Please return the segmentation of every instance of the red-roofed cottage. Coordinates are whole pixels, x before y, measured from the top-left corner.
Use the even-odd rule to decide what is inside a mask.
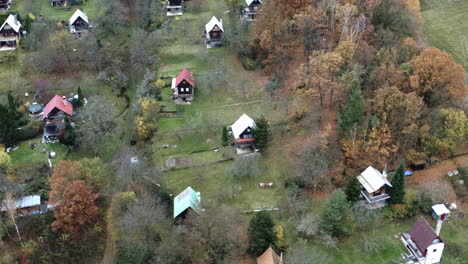
[[[183,69],[176,78],[173,78],[171,87],[173,91],[173,99],[175,103],[180,104],[189,104],[193,101],[195,82],[193,78],[193,73],[187,70],[188,69]]]
[[[66,97],[62,97],[55,95],[47,104],[44,109],[43,119],[45,120],[44,127],[44,141],[53,141],[57,140],[61,132],[59,128],[61,123],[65,121],[62,119],[66,116],[73,116],[73,107],[72,103],[67,100]]]

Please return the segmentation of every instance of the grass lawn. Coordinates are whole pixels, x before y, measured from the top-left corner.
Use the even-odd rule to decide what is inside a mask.
[[[68,21],[68,20],[78,8],[82,9],[87,15],[92,23],[92,19],[98,16],[100,11],[99,7],[102,1],[98,0],[87,0],[85,4],[81,5],[77,5],[66,7],[52,7],[49,0],[16,0],[12,1],[12,5],[11,10],[18,10],[22,14],[28,12],[32,12],[35,16],[42,15],[46,18],[57,21]]]
[[[433,46],[450,53],[456,60],[459,63],[467,69],[468,67],[468,22],[467,18],[468,10],[468,0],[460,0],[441,5],[445,1],[431,1],[429,5],[426,5],[430,8],[422,12],[425,20],[424,28],[424,32],[431,46]]]
[[[41,142],[41,136],[33,139],[21,142],[19,145],[19,149],[10,153],[10,155],[13,165],[21,165],[34,163],[47,162],[47,152],[39,152],[44,146]],[[56,165],[57,163],[65,158],[68,151],[68,147],[59,143],[46,143],[45,147],[49,152],[56,151],[56,158],[52,160],[53,164]],[[33,149],[29,148],[31,143],[35,143],[36,147]]]

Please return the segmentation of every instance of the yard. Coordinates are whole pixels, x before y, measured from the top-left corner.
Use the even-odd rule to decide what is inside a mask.
[[[36,16],[41,15],[46,18],[57,21],[68,21],[69,19],[78,8],[82,9],[87,15],[92,23],[92,19],[98,16],[100,11],[101,0],[88,0],[82,5],[77,5],[65,7],[54,7],[50,5],[51,0],[16,0],[12,1],[12,5],[11,10],[19,10],[21,15],[32,12],[31,13]]]
[[[425,5],[422,13],[424,17],[424,32],[430,44],[431,45],[450,53],[456,60],[459,63],[467,69],[468,65],[468,22],[465,15],[468,14],[468,0],[449,1],[441,0],[433,1],[431,0]]]

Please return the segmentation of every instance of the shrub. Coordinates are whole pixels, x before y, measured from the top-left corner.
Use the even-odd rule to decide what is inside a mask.
[[[39,135],[39,134],[42,130],[42,121],[40,120],[33,120],[26,125],[18,129],[17,132],[15,139],[19,141],[21,141],[33,138]]]
[[[250,70],[255,70],[257,68],[258,62],[246,56],[242,56],[241,54],[240,59],[241,63],[245,70],[252,71]]]
[[[0,152],[0,169],[5,169],[11,166],[11,160],[10,156],[6,153],[4,152]]]

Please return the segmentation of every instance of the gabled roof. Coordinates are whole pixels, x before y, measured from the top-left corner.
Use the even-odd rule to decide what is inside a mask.
[[[383,186],[386,185],[390,187],[392,187],[392,186],[384,176],[376,169],[371,166],[370,166],[358,176],[357,177],[362,186],[368,191],[366,192],[372,193],[378,190]]]
[[[65,100],[67,104],[64,104],[64,99],[57,95],[55,95],[49,102],[45,107],[44,110],[43,119],[47,118],[50,113],[56,108],[62,111],[66,114],[70,116],[72,116],[73,112],[73,105],[69,102]]]
[[[81,18],[89,24],[89,21],[87,15],[79,9],[78,8],[69,20],[69,25],[72,25],[77,19],[81,17]]]
[[[444,214],[450,214],[450,212],[444,204],[437,204],[432,206],[433,211],[439,216],[443,215]]]
[[[220,28],[221,31],[225,31],[223,29],[222,22],[220,22],[214,15],[209,22],[205,25],[205,28],[206,32],[210,32],[216,25]]]
[[[175,218],[187,209],[190,208],[197,212],[199,211],[200,196],[199,196],[195,190],[194,190],[189,186],[187,188],[174,198],[174,200],[173,205],[174,203],[173,217]]]
[[[438,235],[435,232],[424,218],[424,217],[421,216],[412,227],[408,232],[410,235],[412,240],[420,250],[424,253],[427,249],[435,240],[439,239]]]
[[[193,73],[184,68],[179,74],[176,78],[176,82],[175,86],[177,87],[183,80],[187,81],[188,83],[194,87],[195,86],[195,82],[193,79]]]
[[[231,129],[233,133],[235,139],[238,139],[240,135],[241,134],[248,128],[254,128],[255,126],[255,121],[247,115],[244,113],[235,123],[231,125]]]
[[[18,20],[16,15],[10,14],[0,28],[0,30],[3,30],[4,26],[7,24],[14,30],[15,30],[18,34],[21,26],[21,24]]]
[[[41,204],[41,199],[40,195],[29,195],[31,196],[26,196],[20,199],[15,200],[13,204],[15,210],[16,209],[20,209],[35,206],[37,206]],[[7,211],[7,201],[3,200],[2,203],[1,210],[2,212]]]
[[[280,264],[280,258],[270,246],[261,256],[256,259],[257,264]]]
[[[246,4],[249,6],[256,0],[245,0]],[[257,0],[261,3],[259,4],[262,4],[262,0]]]

